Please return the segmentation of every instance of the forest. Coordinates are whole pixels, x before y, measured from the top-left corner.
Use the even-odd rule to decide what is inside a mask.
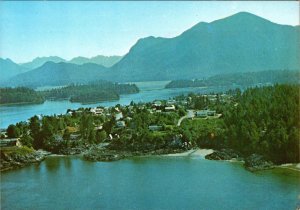
[[[184,121],[182,129],[183,138],[201,147],[213,148],[217,149],[224,148],[230,148],[241,153],[245,157],[254,153],[263,155],[267,159],[279,164],[299,161],[299,147],[300,113],[299,100],[300,96],[299,91],[299,85],[273,85],[275,86],[248,88],[245,92],[234,90],[227,93],[233,97],[229,103],[223,102],[217,100],[213,103],[206,100],[203,96],[191,95],[192,99],[191,108],[198,108],[211,107],[217,109],[218,113],[222,113],[222,118],[209,121],[209,120]]]
[[[268,71],[255,72],[241,73],[236,73],[224,74],[213,76],[208,78],[191,80],[174,80],[167,84],[165,88],[175,88],[196,87],[222,86],[231,86],[233,85],[245,88],[247,87],[259,85],[285,84],[299,84],[299,71],[279,70],[270,70]]]
[[[134,84],[122,84],[114,83],[106,81],[99,81],[91,83],[84,85],[78,85],[74,84],[64,87],[40,92],[45,96],[46,99],[58,100],[56,99],[68,99],[72,102],[82,102],[80,103],[98,102],[112,100],[119,100],[119,95],[123,94],[127,94],[138,93],[139,91],[138,87]]]
[[[250,155],[252,153],[259,153],[276,163],[299,162],[299,146],[300,112],[299,99],[300,97],[298,85],[276,85],[268,87],[247,89],[243,94],[237,96],[237,105],[228,107],[224,113],[224,127],[225,129],[224,144],[241,152],[246,155]]]
[[[0,104],[14,104],[33,103],[43,103],[45,99],[44,98],[43,94],[40,93],[35,91],[32,89],[24,87],[19,87],[17,88],[0,88]]]

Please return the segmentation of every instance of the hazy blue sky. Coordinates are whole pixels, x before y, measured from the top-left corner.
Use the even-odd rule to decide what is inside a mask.
[[[17,62],[23,62],[31,60],[38,56],[43,56],[56,55],[68,59],[77,56],[85,56],[89,57],[97,55],[123,55],[127,53],[132,45],[134,45],[139,38],[150,36],[174,37],[201,21],[210,22],[233,14],[242,11],[247,11],[281,24],[299,25],[298,12],[298,2],[211,2],[118,2],[49,2],[45,1],[31,2],[6,2],[0,1],[0,57],[9,58]]]

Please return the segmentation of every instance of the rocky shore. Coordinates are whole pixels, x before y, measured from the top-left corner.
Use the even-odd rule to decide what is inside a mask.
[[[151,151],[123,151],[100,148],[94,147],[96,148],[92,148],[84,153],[83,155],[84,159],[91,161],[115,161],[126,158],[130,157],[141,156],[162,155],[167,154],[172,154],[184,152],[186,150],[180,149],[162,149]]]
[[[251,155],[245,159],[245,163],[244,165],[246,169],[253,172],[255,171],[271,169],[275,167],[275,166],[271,161],[267,161],[262,155],[254,154]]]
[[[205,156],[206,159],[211,160],[230,160],[234,159],[239,161],[243,161],[243,157],[237,152],[231,149],[220,149],[222,150],[217,150],[210,154]]]
[[[22,167],[32,163],[38,163],[44,160],[47,155],[51,154],[51,153],[44,151],[40,150],[36,151],[26,148],[27,149],[21,148],[15,148],[11,150],[1,150],[1,154],[0,171],[4,171]]]
[[[79,147],[73,147],[75,148],[68,147],[60,149],[57,153],[57,154],[62,155],[75,155],[82,154],[89,149],[88,148],[88,147],[81,146]]]
[[[262,155],[254,154],[251,155],[245,158],[243,157],[237,152],[231,149],[222,149],[219,151],[215,151],[211,154],[205,156],[206,159],[213,160],[230,160],[243,161],[244,163],[244,167],[248,170],[252,172],[263,170],[271,169],[275,167],[274,163],[265,159]]]
[[[246,169],[253,172],[261,170],[271,169],[275,167],[275,166],[271,161],[267,161],[262,155],[253,154],[245,158],[241,156],[241,154],[231,149],[211,150],[195,149],[191,150],[181,149],[167,148],[155,150],[135,151],[115,150],[107,148],[106,145],[91,146],[89,147],[67,148],[62,149],[59,154],[67,155],[71,155],[82,154],[84,159],[90,161],[102,161],[107,162],[120,160],[126,158],[140,156],[165,155],[172,156],[189,156],[196,155],[205,156],[205,159],[212,160],[228,160],[243,161]],[[29,164],[34,163],[38,163],[44,160],[46,156],[52,153],[40,150],[36,151],[25,147],[22,148],[13,148],[1,150],[1,154],[0,171],[3,171],[23,167]]]

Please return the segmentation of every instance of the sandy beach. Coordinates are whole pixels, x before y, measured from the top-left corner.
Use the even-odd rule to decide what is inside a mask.
[[[293,163],[286,163],[288,164],[283,164],[277,167],[281,168],[284,168],[300,172],[300,163],[297,164]]]
[[[198,156],[205,157],[205,156],[210,154],[214,152],[214,150],[210,149],[202,149],[198,148],[200,149],[192,149],[182,153],[177,153],[164,155],[164,156],[177,157],[194,156]]]

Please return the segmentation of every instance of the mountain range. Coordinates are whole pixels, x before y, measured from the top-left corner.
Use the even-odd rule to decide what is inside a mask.
[[[18,65],[11,60],[7,58],[7,59],[0,58],[0,71],[1,75],[0,78],[0,82],[3,82],[7,80],[12,77],[25,72],[29,69],[26,68]]]
[[[81,57],[82,56],[76,57],[67,62],[75,64],[80,65],[87,63],[93,63],[101,65],[106,67],[110,67],[117,63],[118,62],[122,59],[122,56],[105,56],[99,55],[91,58]]]
[[[70,84],[74,83],[77,84],[84,84],[88,82],[96,80],[100,80],[102,74],[106,74],[108,70],[106,67],[99,65],[90,63],[79,65],[61,62],[60,63],[56,63],[49,61],[42,66],[28,72],[20,74],[15,76],[9,81],[7,86],[24,86],[31,87],[52,86],[58,86]]]
[[[292,70],[298,70],[300,65],[299,58],[299,26],[292,26],[276,24],[250,13],[242,12],[223,19],[217,20],[210,23],[201,22],[174,38],[149,37],[140,39],[121,60],[116,62],[114,65],[106,67],[97,64],[89,65],[77,65],[69,63],[50,63],[48,62],[41,66],[33,70],[15,76],[8,82],[5,85],[17,86],[22,85],[58,85],[67,84],[71,82],[81,82],[91,80],[107,80],[121,82],[186,79],[201,78],[219,74],[256,71],[285,69]],[[86,60],[83,58],[75,58],[75,63],[82,64]]]
[[[39,57],[36,58],[29,62],[25,63],[21,63],[20,66],[24,67],[31,70],[37,68],[41,66],[47,62],[52,61],[50,62],[58,63],[62,62],[80,65],[88,63],[92,63],[102,65],[106,67],[110,67],[114,65],[116,63],[121,60],[122,56],[107,56],[100,55],[93,57],[89,58],[80,56],[78,57],[76,57],[70,60],[69,61],[57,56]]]
[[[27,84],[27,82],[22,82],[21,83],[22,79],[19,80],[20,76],[17,75],[28,72],[28,75],[32,75],[31,71],[37,69],[38,69],[48,62],[56,63],[56,64],[60,63],[71,64],[81,65],[86,64],[96,64],[100,65],[99,69],[101,69],[103,66],[108,67],[112,66],[120,60],[123,56],[105,56],[99,55],[91,58],[81,57],[76,57],[68,61],[64,59],[57,56],[38,57],[29,62],[25,63],[18,64],[9,59],[0,58],[0,74],[1,72],[0,82],[2,85],[8,85],[8,86],[16,84],[18,87],[22,84],[27,86],[31,86],[33,84]],[[40,70],[47,75],[53,73]],[[56,66],[53,66],[53,68],[61,68],[61,64]],[[73,65],[64,65],[69,67],[66,69],[73,67]],[[27,77],[25,73],[24,81],[27,81]],[[37,78],[38,81],[40,79],[34,76],[33,78]],[[85,65],[82,67],[86,67],[90,65]],[[60,72],[64,74],[68,72]],[[57,83],[61,83],[60,79]],[[45,68],[48,68],[46,64]],[[33,71],[34,73],[38,71]],[[32,83],[37,83],[33,81]],[[18,76],[14,78],[14,76]],[[73,81],[75,82],[79,80]],[[39,75],[39,73],[36,74]]]
[[[66,60],[57,56],[49,56],[47,57],[38,57],[29,62],[25,63],[21,63],[20,66],[27,68],[31,70],[37,68],[50,61],[56,63],[62,62],[66,62]]]

